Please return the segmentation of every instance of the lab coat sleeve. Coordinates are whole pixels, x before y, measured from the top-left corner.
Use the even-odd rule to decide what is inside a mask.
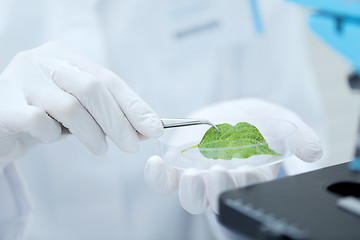
[[[17,167],[15,162],[13,162],[0,169],[0,239],[5,240],[20,240],[25,239],[26,232],[26,228],[30,212],[30,203],[28,195],[21,175]]]

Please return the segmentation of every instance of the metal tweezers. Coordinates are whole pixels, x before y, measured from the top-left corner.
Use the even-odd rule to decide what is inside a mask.
[[[173,119],[165,118],[161,118],[162,123],[165,129],[166,128],[180,127],[187,126],[198,125],[205,124],[213,126],[218,132],[220,132],[218,128],[213,124],[207,120],[203,119],[197,119],[185,118]]]

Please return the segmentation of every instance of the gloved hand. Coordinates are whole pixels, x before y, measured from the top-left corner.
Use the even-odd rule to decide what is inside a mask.
[[[107,149],[106,136],[110,138],[118,147],[127,152],[137,151],[139,143],[139,136],[152,137],[159,137],[162,133],[163,127],[159,118],[145,102],[141,99],[127,86],[125,82],[112,72],[69,50],[57,43],[51,42],[34,49],[21,52],[17,54],[6,68],[0,75],[0,161],[10,155],[16,155],[21,152],[34,142],[50,142],[59,138],[62,132],[62,127],[66,128],[73,134],[94,154],[103,154]]]
[[[265,167],[257,168],[250,166],[242,166],[234,170],[229,170],[219,166],[212,167],[209,171],[201,172],[195,169],[190,169],[183,171],[178,170],[165,164],[162,158],[158,156],[151,156],[147,162],[144,175],[145,181],[150,189],[161,195],[166,195],[178,192],[179,202],[184,209],[193,214],[199,214],[205,211],[208,205],[218,214],[218,197],[220,193],[228,190],[274,179],[277,176],[280,164]],[[243,119],[254,118],[260,119],[273,118],[284,119],[293,122],[297,127],[297,131],[293,139],[295,148],[295,155],[299,158],[307,162],[312,162],[318,160],[322,155],[322,147],[319,138],[315,132],[308,126],[294,113],[280,106],[257,99],[250,98],[224,102],[210,106],[195,112],[190,117],[207,119],[213,123],[228,123],[235,124]],[[194,126],[190,134],[198,135],[196,128]]]

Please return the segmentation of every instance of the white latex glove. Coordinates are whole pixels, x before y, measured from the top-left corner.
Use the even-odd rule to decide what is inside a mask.
[[[179,202],[184,209],[193,214],[199,214],[205,211],[208,205],[218,214],[218,198],[221,192],[228,190],[274,179],[277,176],[280,164],[278,164],[268,167],[257,168],[250,166],[243,166],[233,170],[229,170],[219,166],[212,167],[209,171],[203,172],[193,169],[181,171],[166,165],[161,157],[157,156],[151,156],[147,162],[145,169],[145,180],[150,189],[159,194],[165,195],[178,192]],[[284,119],[293,122],[297,127],[297,131],[293,139],[295,148],[295,155],[299,158],[307,162],[312,162],[318,160],[322,155],[322,147],[319,138],[315,132],[308,126],[293,112],[277,105],[273,104],[258,99],[250,98],[224,102],[204,108],[192,114],[190,117],[194,117],[207,119],[213,123],[229,123],[234,124],[249,118],[273,118]],[[190,133],[197,137],[197,128],[192,126],[192,130],[186,133],[187,139]]]
[[[112,72],[102,67],[54,42],[50,42],[37,48],[18,53],[0,75],[0,161],[8,156],[17,155],[34,142],[50,142],[59,138],[62,132],[62,127],[66,128],[73,134],[94,154],[103,154],[107,149],[106,136],[110,138],[118,147],[127,152],[136,152],[139,144],[139,136],[158,137],[162,134],[163,129],[160,119],[145,102],[141,99],[127,86],[125,82]]]

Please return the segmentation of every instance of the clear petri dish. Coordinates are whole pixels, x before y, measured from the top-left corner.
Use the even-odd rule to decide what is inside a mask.
[[[199,126],[183,127],[170,129],[166,129],[164,135],[159,140],[160,153],[167,165],[182,170],[193,168],[205,171],[215,165],[220,165],[229,169],[234,169],[244,165],[251,165],[255,167],[262,167],[279,163],[294,154],[295,148],[293,139],[296,131],[296,125],[289,121],[280,119],[268,118],[260,119],[243,119],[241,120],[249,123],[257,127],[265,139],[270,148],[280,155],[268,155],[266,154],[256,155],[246,158],[233,158],[230,160],[206,158],[200,151],[198,147],[191,147],[198,145],[206,131],[209,129],[209,126]],[[212,148],[206,149],[202,148],[201,151],[229,151],[230,148]],[[233,150],[256,147],[260,145],[248,145],[246,146],[234,147],[230,149]]]

